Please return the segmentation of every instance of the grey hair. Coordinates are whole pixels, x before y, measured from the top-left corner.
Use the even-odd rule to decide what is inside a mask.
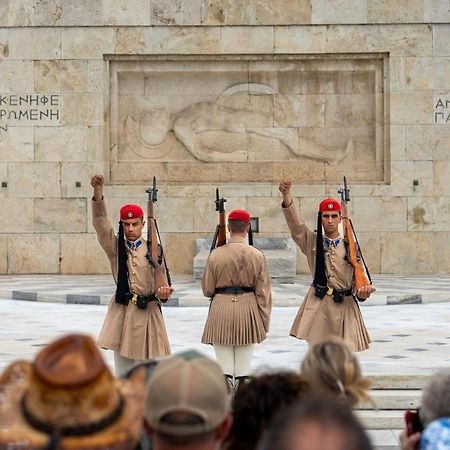
[[[435,373],[431,378],[429,382],[424,389],[422,395],[422,400],[420,410],[420,416],[422,421],[425,426],[436,419],[450,416],[450,369],[443,369]]]

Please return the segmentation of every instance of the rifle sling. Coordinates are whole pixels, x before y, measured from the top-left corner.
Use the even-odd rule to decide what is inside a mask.
[[[169,286],[171,286],[171,279],[169,271],[166,260],[164,256],[164,253],[162,245],[160,243],[161,252],[161,258],[156,258],[158,259],[157,263],[159,264],[163,263],[165,269],[167,281]],[[154,224],[156,230],[158,243],[162,242],[161,241],[161,239],[158,226],[157,227],[157,222],[155,218],[153,218]],[[151,246],[150,232],[148,232],[148,233],[147,245],[149,249]],[[149,264],[152,265],[150,261],[149,259]],[[151,254],[149,251],[147,254]]]
[[[162,245],[161,246],[161,258],[165,268],[168,285],[171,286],[171,279],[168,267],[166,261],[165,256],[164,258],[164,253]],[[158,238],[159,242],[162,242],[156,220],[155,221],[155,225]]]

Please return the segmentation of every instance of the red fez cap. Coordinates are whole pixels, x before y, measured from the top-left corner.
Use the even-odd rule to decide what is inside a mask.
[[[229,213],[228,220],[240,220],[250,224],[250,215],[247,211],[243,210],[234,210]]]
[[[138,205],[132,204],[126,204],[121,207],[120,212],[120,220],[123,220],[135,218],[140,218],[144,216],[144,212],[142,208]]]
[[[328,198],[324,200],[319,204],[319,212],[333,211],[337,211],[337,212],[341,211],[341,206],[340,202],[336,200],[331,198]]]

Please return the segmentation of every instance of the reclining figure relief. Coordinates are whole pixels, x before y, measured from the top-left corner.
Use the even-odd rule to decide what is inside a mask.
[[[292,127],[279,127],[274,119],[273,114],[253,108],[249,105],[248,109],[231,106],[229,100],[235,96],[262,95],[277,95],[276,91],[268,85],[254,83],[229,86],[215,101],[195,102],[177,112],[172,113],[164,108],[157,108],[147,111],[141,111],[135,115],[128,115],[125,123],[126,135],[128,143],[135,153],[147,159],[159,159],[171,150],[160,147],[169,132],[173,132],[175,136],[196,159],[206,162],[246,162],[249,158],[247,147],[249,136],[258,136],[264,138],[277,140],[286,146],[294,156],[323,161],[334,165],[353,152],[353,141],[349,139],[346,146],[340,149],[329,149],[313,141],[300,136],[298,128]]]

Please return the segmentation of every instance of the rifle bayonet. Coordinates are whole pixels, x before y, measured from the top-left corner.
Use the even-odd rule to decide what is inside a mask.
[[[219,188],[216,188],[216,192],[215,209],[219,214],[219,222],[216,228],[213,240],[211,245],[210,252],[212,252],[215,248],[226,244],[226,234],[225,215],[225,211],[224,204],[226,201],[225,197],[220,198],[219,193]]]
[[[152,201],[150,202],[155,203],[157,200],[157,194],[158,190],[156,187],[156,178],[154,175],[153,180],[153,182],[152,187],[148,188],[145,192],[149,194],[149,201]]]
[[[222,197],[223,198],[219,198],[219,188],[216,188],[216,198],[215,203],[216,207],[216,211],[220,213],[220,212],[224,212],[224,204],[227,200]]]
[[[341,194],[341,201],[347,203],[350,201],[350,197],[349,192],[350,191],[347,186],[346,178],[344,175],[344,186],[339,189],[338,192],[339,193]]]

